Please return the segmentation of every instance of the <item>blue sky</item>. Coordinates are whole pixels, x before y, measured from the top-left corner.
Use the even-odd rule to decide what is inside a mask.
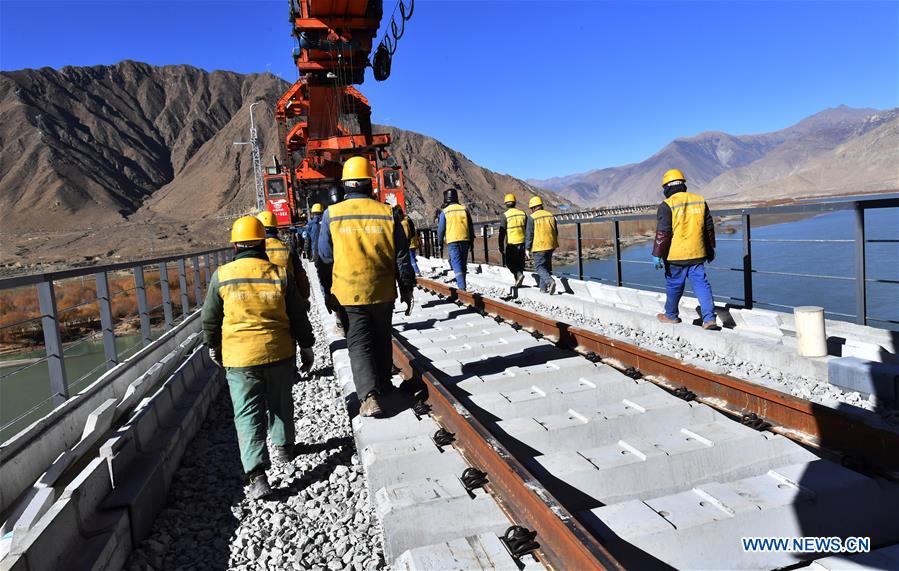
[[[896,1],[608,2],[474,2],[419,0],[393,62],[392,78],[380,84],[369,75],[361,88],[373,104],[375,120],[434,136],[485,167],[524,178],[543,178],[643,160],[675,138],[713,129],[738,134],[778,130],[824,108],[840,105],[885,108],[899,106],[899,5]],[[286,1],[175,1],[57,2],[0,0],[0,68],[7,70],[27,67],[110,64],[128,58],[155,64],[187,63],[202,68],[250,72],[271,71],[294,81]],[[394,0],[385,0],[388,15]]]

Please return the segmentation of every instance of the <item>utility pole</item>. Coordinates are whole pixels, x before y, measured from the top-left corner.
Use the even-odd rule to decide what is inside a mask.
[[[265,199],[264,195],[261,156],[258,140],[258,135],[253,116],[253,108],[263,102],[258,101],[251,104],[250,109],[250,141],[235,141],[233,145],[240,145],[249,144],[251,148],[254,176],[256,204],[256,208],[260,211],[265,210]]]

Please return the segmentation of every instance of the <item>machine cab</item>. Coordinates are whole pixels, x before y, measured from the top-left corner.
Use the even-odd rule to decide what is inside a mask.
[[[402,169],[398,167],[387,167],[380,169],[377,173],[377,188],[379,200],[384,203],[393,206],[399,205],[405,213],[404,184],[404,177]]]
[[[292,210],[292,202],[289,190],[289,185],[288,174],[279,171],[280,169],[269,167],[266,171],[264,178],[264,185],[266,208],[272,212],[275,216],[277,221],[278,227],[283,227],[291,225],[293,221]]]

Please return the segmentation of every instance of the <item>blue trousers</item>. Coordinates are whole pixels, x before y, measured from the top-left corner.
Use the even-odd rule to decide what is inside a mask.
[[[416,250],[409,248],[409,255],[410,261],[414,271],[415,275],[420,275],[420,271],[417,263],[416,254]]]
[[[551,283],[552,261],[553,250],[545,250],[547,251],[532,252],[533,263],[538,276],[538,284],[541,291],[545,292]]]
[[[457,288],[462,290],[466,290],[466,281],[465,277],[467,266],[467,258],[469,247],[469,243],[464,241],[448,243],[448,255],[451,266],[454,272]]]
[[[693,289],[700,303],[703,323],[715,321],[715,315],[712,291],[704,269],[704,264],[697,264],[685,266],[680,266],[672,264],[666,264],[666,290],[667,296],[665,306],[666,316],[672,319],[678,318],[678,305],[684,291],[686,280],[689,279]]]

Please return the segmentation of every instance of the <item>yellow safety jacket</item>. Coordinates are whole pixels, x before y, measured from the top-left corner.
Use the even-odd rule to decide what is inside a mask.
[[[224,315],[222,326],[222,358],[224,367],[245,367],[269,364],[295,356],[295,343],[290,331],[290,323],[286,308],[287,270],[259,258],[241,258],[222,266],[217,270],[219,295],[223,301]]]
[[[409,249],[414,250],[419,248],[419,238],[417,232],[413,235],[411,231],[410,223],[408,218],[404,217],[401,223],[408,240],[409,240]]]
[[[534,222],[534,236],[531,251],[538,252],[552,250],[558,247],[558,239],[557,224],[554,215],[545,210],[538,210],[531,215]]]
[[[671,245],[666,260],[675,261],[701,259],[706,257],[706,249],[704,235],[705,207],[705,201],[702,196],[687,192],[679,192],[664,200],[671,210],[672,234]]]
[[[280,239],[273,237],[267,237],[265,241],[266,254],[270,262],[282,268],[288,268],[290,250]]]
[[[512,245],[519,245],[525,243],[525,232],[527,215],[522,210],[515,208],[509,208],[504,214],[506,221],[506,243]]]
[[[332,285],[331,290],[342,306],[352,306],[391,302],[396,298],[396,246],[394,242],[394,217],[392,207],[374,200],[361,198],[348,200],[329,206],[329,230],[333,247]]]
[[[465,207],[457,203],[449,205],[443,209],[446,225],[445,234],[446,232],[445,241],[447,244],[457,242],[465,242],[469,241],[470,235],[467,211]]]

